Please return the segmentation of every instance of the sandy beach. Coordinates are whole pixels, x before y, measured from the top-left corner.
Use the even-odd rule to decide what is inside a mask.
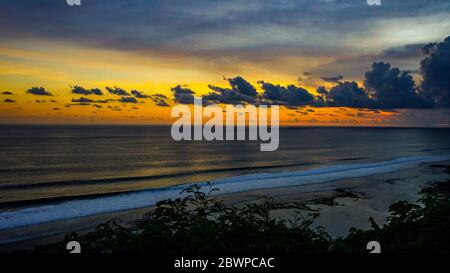
[[[267,197],[272,197],[274,201],[273,215],[290,221],[298,213],[305,215],[311,213],[321,213],[314,223],[314,227],[322,227],[333,237],[346,236],[351,227],[362,228],[369,228],[369,217],[373,217],[378,224],[384,223],[388,214],[389,205],[400,200],[413,201],[417,200],[420,189],[435,182],[447,181],[450,175],[445,170],[450,163],[450,161],[422,164],[418,167],[382,174],[301,186],[250,191],[220,196],[226,204],[240,206],[250,202],[261,202]],[[92,216],[4,230],[0,232],[0,252],[7,252],[27,249],[31,249],[35,246],[61,241],[68,232],[76,232],[83,234],[93,230],[98,224],[114,218],[120,218],[124,225],[132,226],[146,212],[152,208],[143,208],[113,213],[108,213]]]

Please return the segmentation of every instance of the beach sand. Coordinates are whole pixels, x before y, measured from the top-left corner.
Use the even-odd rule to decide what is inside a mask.
[[[418,192],[424,187],[433,183],[449,180],[449,175],[446,171],[446,166],[450,166],[450,161],[430,164],[423,164],[417,167],[383,174],[294,187],[257,190],[227,195],[218,197],[228,205],[244,205],[248,202],[261,202],[267,197],[273,197],[275,207],[273,211],[274,216],[287,220],[292,220],[298,212],[303,215],[317,212],[321,214],[314,222],[314,227],[322,227],[333,237],[346,236],[351,227],[366,229],[370,227],[368,219],[372,216],[378,224],[383,224],[388,216],[389,205],[400,200],[415,202],[418,198]],[[68,232],[76,232],[83,234],[93,230],[99,224],[114,218],[120,218],[123,224],[131,226],[152,208],[141,208],[122,212],[110,213],[74,219],[54,222],[0,231],[0,252],[6,252],[31,249],[35,246],[61,241]]]

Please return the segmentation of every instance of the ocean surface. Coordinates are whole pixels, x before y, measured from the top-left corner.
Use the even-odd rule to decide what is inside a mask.
[[[450,129],[382,128],[280,128],[280,146],[276,152],[261,152],[259,141],[188,141],[176,142],[171,139],[169,126],[11,126],[1,125],[0,130],[0,230],[9,228],[147,206],[159,200],[176,196],[186,185],[194,183],[214,182],[223,194],[262,188],[285,187],[381,173],[411,167],[424,162],[432,162],[450,159]]]

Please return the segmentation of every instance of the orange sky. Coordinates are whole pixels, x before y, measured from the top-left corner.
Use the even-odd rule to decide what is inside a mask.
[[[412,71],[416,87],[420,86],[420,62],[424,57],[419,48],[429,43],[441,41],[448,36],[450,3],[443,0],[423,4],[417,1],[389,1],[378,7],[369,6],[365,1],[283,1],[279,4],[269,0],[252,1],[242,0],[219,1],[197,0],[185,5],[170,1],[87,1],[80,6],[69,6],[63,1],[4,1],[0,3],[0,123],[115,124],[171,124],[170,107],[156,106],[152,99],[138,99],[139,103],[119,103],[119,97],[105,92],[105,87],[119,87],[127,91],[138,90],[148,95],[165,94],[170,104],[174,105],[171,88],[181,85],[195,91],[198,96],[210,93],[209,84],[229,88],[229,84],[224,78],[241,76],[262,93],[259,81],[285,86],[291,84],[304,88],[314,95],[318,86],[332,87],[321,78],[342,75],[345,81],[356,81],[362,88],[365,75],[374,62],[385,62],[402,71]],[[363,109],[306,107],[297,109],[282,108],[280,113],[281,125],[348,126],[394,126],[449,127],[450,110],[436,107],[432,109],[374,110]],[[106,104],[72,105],[71,101],[82,96],[70,93],[73,86],[81,86],[88,89],[101,88],[105,95],[88,97],[95,100],[115,99]],[[55,96],[39,96],[25,93],[31,87],[43,87]],[[300,81],[306,71],[309,76]]]
[[[272,64],[272,69],[268,70],[266,64],[241,63],[236,70],[226,66],[218,67],[192,57],[172,58],[153,56],[149,53],[123,53],[118,51],[84,48],[68,45],[33,40],[28,43],[4,43],[0,50],[0,92],[9,91],[14,95],[0,95],[0,123],[6,123],[109,124],[169,124],[174,121],[170,116],[171,107],[160,107],[155,105],[151,99],[140,99],[138,104],[112,102],[96,107],[92,105],[70,105],[72,99],[82,97],[71,93],[71,86],[78,85],[87,88],[99,88],[103,90],[107,86],[118,86],[128,91],[135,89],[149,94],[162,93],[169,97],[168,102],[173,105],[170,88],[180,84],[186,85],[200,95],[209,93],[208,84],[227,87],[223,77],[241,75],[260,90],[257,82],[262,79],[284,85],[292,83],[297,84],[298,74],[276,68],[278,64]],[[373,111],[366,109],[304,107],[299,109],[287,109],[282,107],[280,113],[280,125],[355,126],[414,126],[401,120],[402,112],[408,111]],[[297,67],[300,63],[306,72],[320,63],[331,61],[327,58],[299,58],[295,60]],[[302,82],[302,86],[313,94],[317,86],[328,84],[313,77]],[[55,96],[38,96],[25,93],[28,88],[42,86]],[[115,98],[113,95],[105,94],[101,99]],[[5,99],[15,100],[15,103],[5,103]],[[288,60],[283,66],[290,65],[293,60]],[[445,126],[445,121],[435,125],[433,126]],[[106,105],[117,108],[111,110]]]

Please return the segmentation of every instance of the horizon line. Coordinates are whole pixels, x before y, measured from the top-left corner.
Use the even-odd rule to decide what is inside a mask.
[[[114,126],[127,127],[171,127],[171,124],[155,124],[123,123],[100,123],[96,124],[82,123],[1,123],[0,121],[0,126],[64,126],[69,126],[92,127]],[[413,126],[391,125],[384,126],[376,125],[370,126],[372,125],[279,125],[280,128],[344,128],[385,128],[387,129],[391,128],[402,129],[450,129],[450,125],[440,126]],[[242,125],[240,126],[237,125],[233,127],[242,127]],[[245,127],[249,127],[249,125],[245,125]],[[195,127],[194,125],[190,127]]]

